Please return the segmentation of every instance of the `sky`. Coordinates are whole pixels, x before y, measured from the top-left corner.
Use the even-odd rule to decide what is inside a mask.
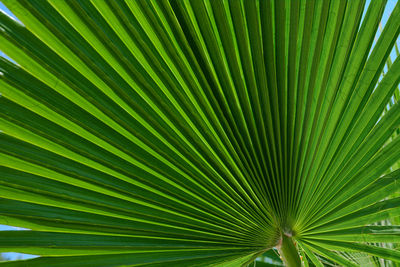
[[[388,3],[386,8],[384,12],[381,24],[381,29],[377,34],[374,44],[379,37],[380,33],[387,21],[390,15],[396,4],[399,0],[388,0]],[[8,253],[2,253],[3,257],[4,257],[10,260],[32,258],[36,256],[32,255],[24,254],[10,252]],[[18,21],[18,19],[8,10],[4,4],[0,1],[0,11],[4,12],[13,18]],[[26,229],[9,226],[0,224],[0,231],[9,230],[26,230]],[[395,51],[393,50],[391,54],[392,61],[396,58]],[[0,56],[8,58],[3,51],[0,50]],[[397,41],[398,46],[400,47],[400,38],[398,38]],[[367,7],[371,0],[367,0]],[[5,223],[6,225],[6,222],[1,222],[0,220],[0,223]]]

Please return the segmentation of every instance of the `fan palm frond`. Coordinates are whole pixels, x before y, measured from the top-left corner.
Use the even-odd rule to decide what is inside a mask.
[[[41,257],[24,261],[0,263],[0,266],[122,266],[245,266],[273,247],[277,248],[286,266],[301,266],[301,256],[305,265],[324,266],[320,259],[344,266],[359,266],[358,255],[400,263],[400,251],[394,246],[375,245],[400,243],[400,180],[400,170],[396,166],[400,159],[400,104],[399,100],[400,56],[391,62],[389,55],[394,48],[400,32],[400,1],[396,4],[377,41],[373,44],[387,1],[369,1],[324,0],[262,1],[184,0],[74,1],[60,0],[2,0],[21,22],[0,12],[0,49],[17,63],[0,58],[0,154],[0,223],[31,229],[26,231],[4,231],[0,233],[0,250],[34,254]],[[386,225],[372,225],[384,219],[393,222]]]

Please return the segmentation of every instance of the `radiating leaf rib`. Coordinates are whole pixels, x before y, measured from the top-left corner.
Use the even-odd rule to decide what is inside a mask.
[[[319,165],[319,161],[323,159],[325,145],[329,145],[330,136],[334,129],[323,129],[326,127],[335,127],[336,121],[329,123],[330,118],[340,116],[340,105],[344,105],[347,100],[348,91],[350,91],[354,82],[359,74],[357,70],[361,69],[366,59],[365,53],[370,47],[374,33],[374,27],[376,27],[382,15],[384,6],[384,1],[377,1],[368,7],[368,11],[360,29],[360,33],[357,40],[353,32],[357,30],[362,8],[363,1],[357,1],[347,10],[352,18],[345,21],[349,24],[344,25],[345,33],[339,43],[338,57],[334,60],[332,68],[333,73],[330,76],[326,85],[326,93],[321,95],[323,98],[316,102],[320,104],[321,109],[313,123],[310,127],[312,141],[309,145],[307,151],[310,155],[305,165],[305,174],[301,175],[315,179],[321,178],[313,173],[308,173],[308,171],[316,171]],[[309,189],[312,193],[314,188],[319,184],[320,180],[316,180],[312,183],[308,183]],[[310,199],[314,199],[311,194],[302,194]],[[355,11],[351,12],[351,10],[357,10],[357,16],[352,15]],[[304,207],[311,209],[311,205],[305,204]],[[357,46],[357,50],[351,51]]]
[[[340,121],[339,126],[343,133],[335,136],[344,136],[344,131],[349,126],[342,126],[342,125],[351,121],[356,121],[352,118],[357,118],[359,113],[362,109],[373,89],[373,86],[370,84],[375,84],[378,76],[375,73],[379,72],[382,67],[383,69],[383,63],[390,51],[391,43],[395,41],[398,35],[400,28],[395,26],[399,23],[392,21],[390,21],[394,27],[390,27],[388,23],[385,28],[386,34],[382,35],[389,39],[380,38],[378,46],[376,46],[366,64],[365,69],[361,74],[360,79],[354,89],[353,95],[349,100],[348,107]],[[396,12],[400,12],[400,5],[393,12],[390,20],[395,20],[398,15],[396,15]],[[358,109],[352,108],[352,107],[360,105]],[[380,43],[385,44],[387,45],[380,45]],[[336,114],[334,110],[332,114]],[[374,76],[370,74],[375,74]],[[334,138],[332,142],[334,142]]]
[[[308,245],[302,244],[300,245],[302,249],[311,260],[313,264],[314,264],[318,267],[322,267],[324,266],[321,262],[316,256],[307,246]]]
[[[392,194],[394,192],[398,192],[400,189],[398,185],[400,177],[400,171],[398,170],[381,177],[375,181],[364,188],[356,194],[352,194],[352,196],[343,202],[330,212],[326,213],[324,218],[320,218],[320,222],[326,221],[328,218],[332,218],[332,215],[336,217],[337,216],[343,215],[367,206],[377,202],[385,198],[388,194]]]
[[[345,140],[337,153],[338,154],[348,155],[342,159],[336,156],[332,162],[331,160],[331,170],[325,174],[328,175],[336,171],[338,169],[333,168],[334,164],[340,160],[344,162],[352,155],[351,151],[354,151],[361,142],[367,133],[375,124],[382,112],[383,108],[389,100],[396,88],[400,78],[399,70],[400,66],[400,59],[398,58],[378,86],[372,94],[367,104],[350,133],[346,136]],[[350,147],[351,142],[355,142]],[[335,165],[339,167],[341,165]]]
[[[391,198],[393,199],[384,200],[349,214],[326,223],[312,230],[315,231],[319,231],[316,229],[332,230],[333,228],[340,229],[351,227],[361,226],[366,224],[375,222],[389,218],[398,216],[400,211],[398,204],[400,200],[400,198]]]
[[[398,110],[400,105],[397,105],[397,108],[391,110],[387,117],[380,121],[375,128],[370,134],[370,138],[365,141],[365,145],[359,148],[367,148],[371,150],[368,152],[361,152],[359,153],[365,157],[370,153],[375,155],[369,162],[361,161],[355,166],[351,159],[347,164],[352,170],[351,174],[337,176],[341,177],[342,181],[337,181],[333,188],[339,188],[339,186],[344,185],[340,191],[333,191],[335,195],[343,195],[345,199],[351,195],[354,189],[360,190],[375,180],[384,170],[388,168],[399,159],[398,154],[394,151],[398,149],[398,143],[400,139],[395,140],[391,145],[384,147],[377,152],[377,151],[385,142],[391,134],[398,126],[400,122],[400,118]],[[339,202],[336,199],[332,198],[332,202],[336,203],[340,203],[343,200],[339,198]],[[379,135],[384,132],[386,133],[382,136]],[[363,169],[359,169],[363,164]],[[399,117],[399,118],[394,118],[391,116]],[[343,168],[342,171],[347,169]],[[356,161],[357,157],[354,158]]]
[[[200,264],[210,264],[210,262],[222,262],[233,258],[242,256],[245,254],[251,254],[254,252],[250,250],[239,253],[235,253],[229,250],[223,251],[183,251],[165,252],[151,252],[123,254],[111,255],[113,254],[97,255],[74,256],[56,257],[42,257],[35,259],[27,260],[20,262],[6,262],[0,263],[0,265],[8,267],[17,266],[22,263],[26,263],[30,266],[39,266],[48,265],[60,267],[65,266],[73,266],[78,264],[82,266],[118,266],[125,265],[128,261],[130,266],[157,266],[154,264],[165,262],[161,264],[173,264],[180,265],[186,262],[190,264],[190,262]]]
[[[87,190],[79,190],[73,187],[67,187],[62,184],[47,181],[38,177],[27,176],[21,173],[13,173],[9,170],[3,169],[4,173],[4,179],[1,188],[3,198],[23,200],[31,202],[28,197],[29,195],[36,194],[35,201],[38,203],[57,206],[56,202],[64,203],[61,207],[74,209],[74,203],[82,207],[80,210],[84,211],[91,207],[96,210],[106,212],[112,216],[119,216],[123,215],[136,218],[142,217],[145,214],[153,214],[155,220],[159,222],[164,221],[164,219],[170,220],[171,224],[187,224],[191,226],[204,222],[207,217],[201,216],[201,220],[191,217],[187,217],[180,213],[174,212],[166,208],[162,209],[154,205],[150,205],[142,201],[137,201],[123,202],[112,199],[106,199],[96,202],[96,197],[101,199],[101,194],[95,194]],[[38,184],[29,187],[25,181],[29,179],[36,179]],[[37,187],[42,183],[42,191],[31,189]],[[14,176],[22,181],[16,183]],[[85,197],[79,197],[79,193],[85,195]],[[77,192],[75,195],[67,192]],[[40,196],[46,198],[44,202]],[[218,220],[215,217],[213,224]],[[221,224],[221,226],[226,227],[226,224]],[[232,228],[237,229],[237,224]],[[46,189],[46,183],[50,184]],[[11,172],[13,176],[9,174]]]
[[[400,260],[400,252],[396,250],[392,249],[384,248],[376,246],[351,242],[347,242],[331,241],[329,240],[319,241],[314,240],[310,242],[317,244],[322,245],[328,246],[326,247],[333,249],[337,249],[347,251],[362,251],[366,253],[387,259],[394,260],[392,261],[399,262]]]
[[[42,118],[34,117],[33,116],[35,123],[39,123],[36,125],[36,129],[40,129],[40,128],[44,127],[43,131],[47,131],[48,133],[51,128],[55,129],[53,128],[51,124],[49,124],[46,122],[42,122],[41,119]],[[5,103],[4,104],[4,108],[8,109],[10,114],[11,109],[12,110],[14,111],[19,115],[16,115],[16,117],[21,116],[21,121],[24,121],[24,113],[25,111],[21,109],[19,109],[15,106],[10,106],[9,104]],[[53,137],[56,137],[62,131],[54,132],[53,133]],[[71,139],[70,140],[70,144],[74,144],[75,141]],[[80,142],[76,145],[79,146]],[[39,125],[42,124],[43,124],[43,126]],[[81,147],[83,146],[81,145],[80,145]],[[85,141],[80,141],[83,142]]]
[[[301,139],[300,148],[299,152],[301,152],[299,160],[299,168],[296,173],[300,178],[306,175],[303,173],[307,171],[307,166],[305,163],[307,151],[310,147],[309,142],[312,135],[310,131],[312,127],[312,120],[310,120],[313,110],[315,107],[313,99],[315,93],[316,93],[314,85],[316,78],[315,74],[319,66],[319,62],[322,54],[324,39],[324,34],[322,34],[327,28],[328,18],[332,18],[329,15],[329,8],[331,7],[337,10],[339,6],[334,1],[330,1],[325,4],[318,1],[316,3],[317,10],[314,14],[315,18],[314,17],[315,22],[312,26],[312,32],[310,44],[309,59],[305,68],[306,72],[303,85],[306,89],[306,93],[304,96],[304,111],[302,119],[301,135],[305,137]],[[298,197],[304,197],[305,195],[301,193],[304,189],[306,179],[299,178],[300,183]],[[336,11],[331,14],[337,15],[341,16]],[[297,203],[301,203],[298,200]]]
[[[115,127],[115,123],[114,126],[112,127]],[[59,84],[58,87],[60,86]]]
[[[346,229],[342,230],[328,231],[314,235],[312,234],[307,236],[306,238],[311,239],[324,239],[342,241],[362,242],[377,243],[400,243],[400,226],[382,226],[366,226]]]
[[[161,238],[154,240],[155,238],[138,236],[126,237],[122,236],[118,237],[114,237],[107,235],[90,235],[65,233],[25,231],[7,231],[2,233],[0,241],[0,250],[5,251],[9,249],[20,252],[33,254],[58,256],[63,255],[86,255],[116,253],[129,253],[143,251],[164,251],[181,249],[192,250],[206,249],[213,250],[230,249],[233,251],[240,250],[240,247],[236,247],[232,245],[209,241],[175,239]]]
[[[24,110],[20,109],[15,110],[16,106],[12,109],[7,107],[8,104],[5,103],[1,106],[10,112],[12,111],[16,112],[17,116],[22,116],[22,118],[26,118],[23,115]],[[31,109],[36,109],[41,106],[38,105],[40,104],[31,105],[32,101],[31,98],[27,103],[26,105]],[[90,125],[93,124],[93,118],[88,118],[89,119],[85,122]],[[43,126],[39,124],[38,127],[49,127],[49,125],[47,122],[43,124]],[[85,116],[84,113],[78,113],[80,117],[82,122],[83,117],[81,116]],[[101,131],[104,135],[106,128],[105,130],[105,126],[101,127]],[[10,93],[14,94],[18,92],[13,89],[11,89]],[[60,123],[60,117],[56,114],[59,117],[55,117],[57,118],[57,123]],[[121,142],[121,138],[113,139],[118,141],[116,142]],[[68,125],[71,125],[71,123],[67,121],[66,122],[69,128],[72,128]],[[36,124],[37,123],[41,120],[37,118],[35,120]],[[22,99],[21,98],[17,98],[16,97],[17,101],[22,101]],[[93,140],[93,136],[86,138]],[[109,140],[109,138],[113,138],[114,137],[110,136],[105,140]],[[119,143],[122,145],[126,146],[126,143]],[[82,130],[77,133],[82,134]],[[51,111],[47,110],[47,113],[47,114]],[[57,98],[57,95],[52,96]],[[74,113],[70,115],[73,117]],[[84,123],[80,125],[84,126]],[[32,84],[33,80],[31,80]],[[3,101],[5,101],[4,99],[3,97]],[[42,113],[42,114],[46,114],[46,113]],[[100,157],[104,157],[104,154],[103,156]],[[90,150],[93,151],[93,149]],[[8,87],[4,88],[5,89]]]
[[[358,265],[351,261],[331,251],[313,243],[304,242],[306,246],[308,246],[318,253],[318,254],[322,255],[327,258],[335,262],[344,266],[358,266]]]

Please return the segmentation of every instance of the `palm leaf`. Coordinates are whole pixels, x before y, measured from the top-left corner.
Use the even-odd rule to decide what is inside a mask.
[[[347,266],[359,266],[357,255],[371,255],[365,262],[376,262],[376,257],[400,263],[400,255],[395,246],[378,245],[399,243],[400,192],[398,163],[400,159],[399,148],[400,105],[399,101],[400,59],[396,42],[400,32],[400,2],[396,5],[377,41],[373,44],[387,1],[315,1],[311,0],[279,1],[197,1],[193,0],[125,1],[5,0],[5,5],[19,18],[19,22],[0,12],[0,49],[17,63],[0,58],[0,114],[1,144],[0,215],[1,223],[31,229],[26,231],[5,231],[0,234],[0,250],[34,254],[41,257],[21,262],[3,262],[1,266],[147,266],[245,266],[252,263],[268,266],[262,253],[276,246],[287,266],[300,266],[300,253],[306,266],[331,262]],[[392,61],[388,55],[397,48],[397,58]],[[382,220],[393,222],[388,225],[371,225]]]

